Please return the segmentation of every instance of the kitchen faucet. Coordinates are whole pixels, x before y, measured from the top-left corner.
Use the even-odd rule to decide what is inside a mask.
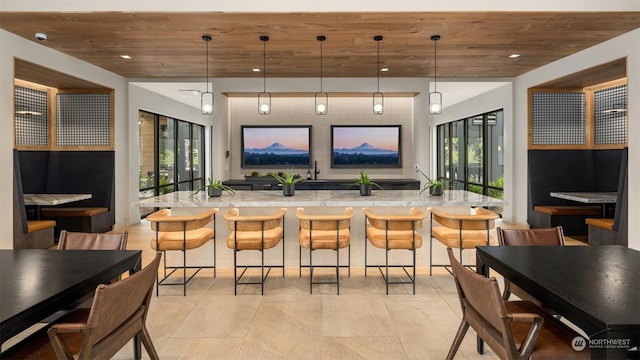
[[[317,167],[317,160],[314,160],[314,180],[317,180],[317,177],[320,172]]]

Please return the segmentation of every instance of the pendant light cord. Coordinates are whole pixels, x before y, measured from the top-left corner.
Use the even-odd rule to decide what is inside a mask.
[[[434,40],[434,92],[437,92],[437,43],[439,39],[440,41],[440,35],[434,35],[430,37],[433,42]]]
[[[320,91],[322,94],[323,90],[323,40],[320,40],[320,86]]]
[[[266,40],[263,39],[263,92],[266,92]]]
[[[208,52],[209,45],[208,47],[209,41],[207,40],[205,40],[206,44],[206,91],[208,94],[209,90],[208,84],[209,85],[208,81],[209,65],[208,67],[209,59],[209,50]]]
[[[379,94],[380,84],[380,40],[378,40],[377,43],[377,91]]]

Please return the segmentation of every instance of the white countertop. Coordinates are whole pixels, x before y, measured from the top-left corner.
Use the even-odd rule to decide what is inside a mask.
[[[617,200],[617,192],[551,192],[550,195],[552,197],[585,203],[615,203]]]
[[[349,206],[367,206],[371,207],[382,206],[407,206],[411,207],[444,206],[504,206],[503,200],[498,199],[462,190],[444,190],[442,196],[431,196],[425,191],[418,197],[419,190],[373,190],[372,196],[361,196],[358,190],[351,191],[345,190],[296,190],[294,196],[283,196],[282,191],[274,190],[264,191],[238,191],[233,195],[223,192],[222,197],[207,197],[206,192],[180,191],[142,200],[136,204],[142,207],[238,207],[282,207],[305,206],[334,206],[338,207]]]
[[[92,194],[24,194],[24,199],[25,205],[52,206],[64,204],[68,203],[92,198]]]

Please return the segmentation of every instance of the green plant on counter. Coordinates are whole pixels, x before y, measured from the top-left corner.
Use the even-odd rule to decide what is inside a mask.
[[[196,194],[202,190],[207,189],[218,189],[226,192],[232,195],[235,195],[235,190],[232,188],[222,183],[222,180],[218,179],[217,178],[214,182],[209,176],[208,180],[207,185],[203,188],[196,191]]]
[[[360,170],[360,173],[359,178],[356,182],[348,184],[346,185],[351,186],[370,185],[375,187],[383,191],[383,187],[378,184],[370,179],[368,175],[364,170]]]
[[[432,179],[423,172],[420,168],[416,167],[416,171],[420,173],[427,181],[422,189],[418,194],[419,195],[423,193],[424,191],[429,190],[430,195],[431,194],[441,194],[444,186],[444,181],[436,179]]]
[[[303,178],[295,174],[291,171],[285,171],[287,172],[272,173],[271,176],[275,178],[280,184],[294,184],[304,180]]]

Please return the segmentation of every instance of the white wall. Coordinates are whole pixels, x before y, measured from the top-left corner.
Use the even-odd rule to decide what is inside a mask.
[[[513,164],[514,184],[514,217],[521,222],[526,222],[527,210],[527,126],[528,122],[527,89],[542,83],[573,73],[621,58],[627,57],[628,92],[629,154],[628,180],[630,184],[638,184],[640,180],[640,167],[634,159],[638,159],[640,155],[640,49],[640,28],[611,40],[534,70],[516,78],[514,84],[515,108],[513,133],[514,155]],[[640,205],[634,201],[640,198],[640,189],[629,185],[629,234],[640,234],[640,223],[632,220],[640,218]],[[636,236],[629,236],[629,248],[640,249],[640,238]]]
[[[128,194],[124,189],[129,188],[128,169],[117,164],[126,164],[128,157],[128,130],[126,125],[128,96],[126,80],[122,77],[99,68],[41,45],[24,39],[0,29],[0,165],[6,176],[0,176],[0,248],[13,248],[12,201],[13,197],[11,172],[13,168],[12,152],[13,146],[13,99],[14,57],[18,58],[110,88],[114,89],[115,103],[114,113],[115,123],[116,203],[116,220],[120,225],[124,224],[124,217],[127,212]]]

